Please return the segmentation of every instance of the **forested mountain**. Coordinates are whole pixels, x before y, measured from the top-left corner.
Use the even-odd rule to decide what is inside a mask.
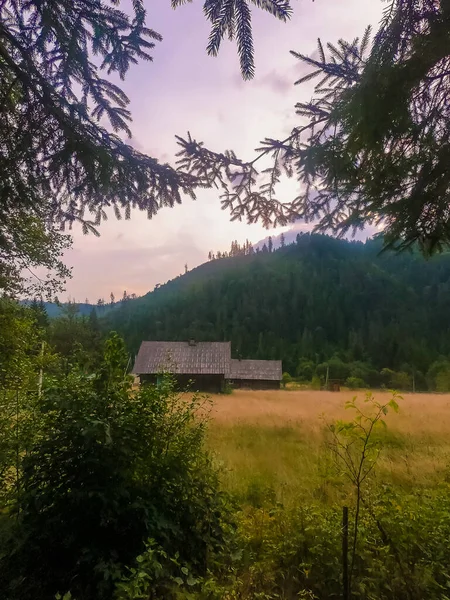
[[[427,372],[434,361],[450,354],[450,254],[446,253],[427,261],[417,253],[380,253],[381,242],[371,240],[365,243],[339,240],[327,236],[306,234],[298,237],[297,242],[274,251],[211,261],[136,300],[129,300],[105,316],[104,325],[123,334],[133,353],[143,339],[154,340],[231,340],[235,357],[270,359],[283,358],[283,368],[293,375],[300,374],[306,363],[316,366],[333,358],[348,363],[357,361],[378,372],[386,368],[408,372]]]

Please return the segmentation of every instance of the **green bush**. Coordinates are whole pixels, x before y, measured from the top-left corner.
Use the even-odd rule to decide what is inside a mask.
[[[344,363],[340,357],[335,355],[330,359],[326,362],[318,365],[316,371],[320,377],[325,378],[328,370],[329,378],[344,381],[350,376],[350,366],[348,363]]]
[[[174,382],[167,377],[157,386],[143,386],[132,395],[130,379],[124,375],[127,357],[120,339],[115,335],[106,344],[105,357],[99,373],[92,377],[74,371],[65,379],[56,381],[44,392],[41,407],[42,426],[38,438],[23,459],[23,474],[17,508],[17,523],[0,562],[0,596],[12,600],[45,600],[70,590],[74,598],[88,600],[111,598],[115,584],[122,577],[125,565],[130,565],[145,548],[145,542],[151,537],[164,550],[189,562],[195,572],[206,572],[208,554],[221,547],[229,521],[226,496],[220,493],[217,476],[204,449],[205,421],[196,416],[206,400],[197,395],[184,397],[174,392]]]
[[[433,363],[430,367],[427,374],[427,381],[429,389],[441,392],[450,392],[450,362],[445,358],[441,358]]]
[[[315,366],[312,361],[305,358],[301,358],[297,367],[296,372],[297,377],[302,381],[311,381],[313,377],[315,370]]]
[[[292,380],[292,378],[291,376],[288,372],[284,372],[282,375],[282,387],[285,388],[287,384],[288,382],[289,384]]]
[[[311,388],[314,390],[320,390],[321,388],[321,380],[319,376],[318,375],[314,375],[311,382]]]
[[[412,376],[408,373],[403,371],[397,372],[387,368],[384,368],[380,373],[381,381],[383,385],[387,388],[391,389],[407,391],[412,389]]]
[[[350,377],[346,379],[345,385],[351,389],[361,389],[366,387],[366,385],[363,379],[356,377]]]
[[[222,394],[229,395],[231,395],[232,394],[234,390],[233,385],[229,382],[231,381],[226,380],[222,388]]]
[[[450,549],[447,542],[450,535],[450,499],[447,486],[433,492],[423,491],[408,495],[384,486],[371,490],[370,504],[362,511],[360,525],[361,537],[358,542],[352,581],[352,597],[362,600],[443,600],[448,596],[445,592],[450,583],[447,566],[450,560]],[[308,591],[315,598],[322,600],[342,597],[342,508],[310,505],[288,511],[280,508],[270,511],[259,509],[248,512],[242,517],[240,532],[244,556],[252,556],[252,563],[241,564],[236,593],[236,598],[297,598]],[[352,518],[355,514],[350,510],[350,539],[352,535]]]
[[[378,387],[380,384],[380,376],[378,372],[369,364],[361,361],[357,361],[350,363],[350,376],[362,380],[366,385],[362,387]]]

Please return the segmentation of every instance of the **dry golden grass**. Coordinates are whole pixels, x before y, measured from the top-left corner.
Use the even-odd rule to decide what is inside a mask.
[[[228,396],[214,396],[209,439],[210,446],[224,467],[224,483],[227,488],[252,501],[257,497],[267,495],[285,502],[307,496],[326,498],[333,486],[327,486],[332,475],[329,469],[324,441],[324,423],[342,418],[350,420],[353,416],[344,407],[345,402],[357,395],[363,397],[365,392],[342,391],[338,393],[314,391],[249,391],[239,390]],[[432,485],[446,477],[450,456],[450,395],[424,394],[404,394],[400,402],[400,413],[389,413],[386,420],[388,425],[377,475],[379,481],[389,481],[403,486]],[[389,392],[374,391],[374,396],[380,400],[389,400]]]

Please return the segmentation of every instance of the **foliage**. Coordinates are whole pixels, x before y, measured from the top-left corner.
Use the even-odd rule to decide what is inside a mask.
[[[360,389],[366,387],[364,380],[360,378],[351,376],[346,379],[345,384],[345,385],[351,389]]]
[[[21,295],[53,297],[56,293],[62,291],[67,278],[71,277],[71,271],[62,263],[62,256],[64,252],[71,244],[70,236],[63,234],[53,227],[47,226],[35,215],[31,215],[16,208],[8,212],[7,216],[2,214],[3,207],[0,207],[0,224],[5,223],[0,229],[0,292],[8,295],[17,297]]]
[[[107,218],[106,209],[113,207],[117,218],[129,218],[132,208],[144,209],[150,218],[163,206],[173,206],[181,201],[183,194],[193,197],[196,187],[209,187],[204,177],[190,175],[143,154],[124,142],[121,135],[131,136],[129,98],[111,79],[116,76],[123,80],[132,65],[140,60],[151,61],[155,44],[163,39],[161,35],[146,25],[147,15],[144,0],[133,0],[128,14],[119,8],[120,1],[92,0],[33,0],[25,4],[20,0],[10,0],[0,4],[0,60],[1,100],[0,105],[1,141],[0,168],[2,173],[0,215],[0,288],[19,293],[24,284],[20,279],[21,269],[40,265],[57,270],[64,279],[69,274],[59,258],[69,239],[57,231],[78,222],[82,223],[84,233],[96,233],[95,227]],[[254,70],[250,7],[247,0],[232,1],[207,0],[203,10],[212,27],[208,48],[210,54],[217,54],[223,36],[236,39],[244,78],[252,78]],[[285,22],[292,12],[288,0],[252,0],[253,4]],[[173,0],[173,8],[184,2]]]
[[[327,426],[331,436],[329,446],[336,465],[353,486],[355,498],[353,530],[353,539],[351,553],[351,564],[348,576],[348,585],[349,593],[352,594],[352,579],[358,554],[358,548],[361,506],[366,498],[367,484],[378,460],[381,449],[381,443],[377,435],[380,426],[387,427],[384,418],[389,409],[398,411],[398,396],[394,395],[389,401],[382,403],[376,400],[371,393],[367,393],[362,408],[356,397],[346,403],[346,409],[354,410],[355,416],[351,421],[340,420]]]
[[[103,329],[120,331],[132,351],[136,353],[142,339],[165,340],[231,340],[234,357],[283,360],[283,370],[308,382],[316,374],[325,380],[328,365],[330,379],[339,379],[343,385],[348,376],[364,380],[365,386],[411,390],[414,375],[417,390],[427,389],[427,383],[421,373],[427,373],[432,363],[441,357],[450,357],[450,329],[448,325],[448,305],[450,301],[450,254],[444,254],[427,263],[417,252],[394,256],[387,253],[380,255],[381,243],[378,239],[360,243],[338,240],[325,236],[304,234],[297,243],[275,251],[211,261],[135,300],[131,300],[123,307],[110,310],[101,321]],[[393,380],[380,374],[385,367],[396,373]],[[436,385],[430,378],[430,390]]]
[[[363,512],[360,523],[361,538],[353,579],[353,595],[363,600],[390,600],[421,600],[425,598],[441,600],[447,597],[448,575],[446,566],[449,559],[448,545],[446,541],[450,526],[448,485],[443,485],[436,490],[416,491],[410,494],[384,486],[371,491],[373,510]],[[288,511],[281,508],[270,510],[264,508],[256,509],[242,516],[240,528],[246,561],[240,568],[237,587],[237,598],[296,598],[308,592],[317,599],[326,600],[342,596],[342,567],[341,510],[335,506],[316,505],[309,503]]]
[[[316,375],[314,375],[311,382],[311,388],[314,390],[320,390],[321,388],[322,383],[320,377]]]
[[[315,365],[313,361],[303,358],[301,358],[297,367],[296,372],[297,377],[302,381],[311,381],[313,377],[315,370]]]
[[[222,393],[228,395],[232,394],[234,389],[231,383],[230,383],[227,379],[223,385],[222,392]]]
[[[410,390],[412,382],[410,375],[404,371],[396,372],[386,368],[382,369],[380,374],[384,385],[390,389],[403,390]]]
[[[42,345],[41,332],[36,322],[35,315],[32,310],[5,298],[0,298],[0,512],[8,508],[16,499],[20,484],[21,458],[23,454],[35,438],[37,422],[36,405],[39,388],[39,371],[52,359]]]
[[[143,553],[137,557],[136,566],[131,568],[129,572],[117,586],[115,596],[116,600],[134,600],[150,598],[163,598],[169,600],[218,600],[235,598],[233,587],[236,582],[236,571],[243,553],[236,545],[237,538],[234,534],[226,538],[226,543],[220,548],[221,552],[209,555],[209,564],[213,568],[203,575],[199,575],[196,569],[187,562],[182,561],[178,552],[171,555],[166,552],[153,540],[149,540]]]
[[[101,360],[102,350],[102,335],[96,309],[92,309],[89,317],[80,316],[76,304],[70,302],[61,307],[61,315],[51,320],[48,325],[47,336],[49,343],[62,359],[64,372],[68,372],[70,365],[77,365],[87,372],[91,372],[96,370]]]
[[[221,43],[226,35],[229,40],[236,39],[242,75],[244,79],[252,79],[254,75],[254,57],[251,13],[248,0],[235,0],[231,2],[224,0],[205,0],[204,7],[204,13],[211,24],[211,31],[207,48],[208,54],[214,56],[218,54]],[[289,0],[268,0],[264,2],[257,0],[251,0],[252,4],[268,12],[285,23],[290,17],[292,11]],[[174,0],[172,5],[177,6],[183,4],[185,0]]]
[[[292,381],[292,379],[291,375],[287,372],[283,372],[282,376],[282,380],[281,382],[283,387],[286,388],[286,385]]]
[[[450,183],[448,168],[448,104],[450,13],[447,3],[436,0],[391,0],[385,10],[381,25],[370,48],[370,26],[361,38],[323,45],[319,38],[317,52],[291,52],[310,71],[294,83],[299,84],[318,78],[313,98],[308,102],[298,102],[295,109],[300,122],[285,140],[265,138],[253,161],[245,162],[232,152],[218,153],[209,150],[189,136],[187,140],[180,138],[180,164],[187,173],[206,175],[223,190],[222,206],[230,209],[233,219],[245,218],[251,223],[259,219],[265,224],[282,224],[299,218],[317,223],[316,228],[343,235],[373,223],[384,228],[385,245],[403,249],[418,241],[426,254],[442,248],[450,242],[450,222],[447,197]],[[279,201],[277,191],[283,174],[296,177],[302,187],[299,196],[288,202]],[[257,160],[262,162],[262,173],[257,171]]]
[[[427,374],[427,379],[429,388],[440,392],[446,392],[450,391],[450,361],[442,356],[441,358],[434,362],[430,367]]]
[[[205,400],[199,396],[185,397],[175,394],[173,381],[166,379],[158,387],[146,386],[131,395],[131,381],[124,372],[127,358],[122,341],[115,334],[106,342],[103,362],[98,374],[86,375],[74,369],[65,377],[48,381],[39,404],[40,425],[37,437],[23,458],[21,487],[17,502],[17,521],[6,551],[2,551],[2,596],[10,598],[47,598],[70,590],[74,598],[110,598],[115,584],[125,570],[144,549],[145,541],[151,537],[167,552],[179,552],[180,560],[188,561],[198,574],[205,572],[209,552],[213,553],[222,542],[228,523],[226,499],[218,490],[217,476],[203,447],[206,420],[197,416],[199,410],[205,408]]]

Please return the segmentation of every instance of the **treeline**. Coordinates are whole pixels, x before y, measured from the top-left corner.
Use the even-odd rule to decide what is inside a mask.
[[[222,251],[218,250],[217,252],[211,251],[208,254],[208,260],[215,260],[225,258],[240,256],[252,255],[256,252],[259,252],[259,248],[254,249],[253,244],[247,239],[245,243],[241,245],[237,240],[233,241],[229,251]]]
[[[310,380],[315,376],[323,379],[325,368],[329,366],[329,377],[358,385],[391,386],[406,389],[436,389],[442,391],[450,390],[450,320],[447,313],[450,300],[450,256],[447,252],[426,262],[417,252],[399,254],[380,253],[381,243],[374,239],[365,243],[338,240],[327,236],[305,234],[297,236],[296,243],[282,247],[272,252],[262,252],[209,262],[135,301],[131,301],[112,311],[102,320],[105,328],[121,331],[132,351],[136,352],[142,340],[231,340],[234,357],[283,360],[283,369],[292,376]]]
[[[24,312],[21,318],[35,319],[42,341],[51,351],[56,353],[60,360],[60,366],[64,364],[64,371],[68,372],[74,362],[86,372],[93,370],[98,366],[102,350],[102,344],[108,334],[101,329],[99,317],[102,313],[101,309],[91,306],[88,314],[84,313],[87,305],[82,305],[82,311],[78,304],[70,301],[60,305],[58,315],[50,319],[47,308],[47,303],[40,301],[34,300],[27,306],[22,307]],[[15,305],[4,300],[2,308]]]
[[[253,244],[247,239],[242,245],[235,239],[231,244],[230,250],[226,251],[216,251],[218,252],[210,251],[208,254],[208,261],[239,256],[245,256],[262,253],[271,253],[275,250],[272,236],[269,236],[262,246],[257,246],[254,248]],[[283,233],[280,234],[280,248],[284,248],[286,244],[285,237]],[[299,239],[302,234],[297,234],[296,240],[299,244]]]

